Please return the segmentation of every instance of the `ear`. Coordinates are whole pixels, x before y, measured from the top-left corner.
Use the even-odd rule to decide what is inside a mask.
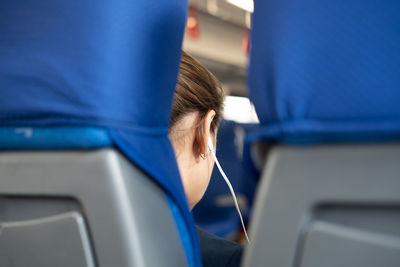
[[[208,112],[195,132],[194,145],[193,149],[194,147],[195,156],[198,157],[202,154],[208,155],[209,150],[208,147],[208,139],[209,137],[213,138],[213,134],[211,131],[211,124],[216,114],[214,110],[213,110],[208,111]]]

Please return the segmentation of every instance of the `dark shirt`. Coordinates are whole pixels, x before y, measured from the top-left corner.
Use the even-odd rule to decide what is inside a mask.
[[[242,255],[243,250],[242,246],[236,243],[223,239],[211,234],[206,232],[198,227],[196,227],[200,245],[203,267],[239,267]]]

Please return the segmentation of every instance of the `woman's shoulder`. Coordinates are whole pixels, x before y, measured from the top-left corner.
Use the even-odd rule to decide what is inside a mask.
[[[203,265],[205,267],[211,266],[216,267],[228,267],[240,266],[240,263],[243,251],[243,247],[238,244],[222,238],[218,237],[207,232],[198,227],[196,227],[200,245],[202,257]]]

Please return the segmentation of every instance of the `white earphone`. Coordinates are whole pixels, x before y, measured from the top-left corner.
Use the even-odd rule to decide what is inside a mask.
[[[213,143],[210,137],[208,139],[208,147],[214,159],[219,171],[227,184],[229,188],[231,193],[234,200],[235,206],[240,218],[243,230],[248,243],[250,243],[250,242],[244,223],[240,209],[238,203],[235,193],[232,186],[230,182],[218,161],[214,152],[214,148]]]

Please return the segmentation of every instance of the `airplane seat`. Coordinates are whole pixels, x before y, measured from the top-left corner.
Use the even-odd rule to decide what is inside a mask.
[[[172,146],[168,138],[168,127],[172,100],[177,77],[187,9],[187,1],[174,0],[166,2],[152,1],[138,2],[85,0],[78,3],[61,1],[17,1],[5,0],[0,11],[0,260],[0,266],[201,266],[197,237],[180,178]]]
[[[249,173],[242,161],[240,148],[242,144],[242,139],[245,134],[245,125],[232,121],[226,120],[222,120],[218,131],[216,152],[218,158],[236,193],[243,217],[245,221],[248,219],[251,209],[256,182],[256,178]],[[207,190],[202,199],[193,209],[193,213],[196,224],[203,228],[209,232],[221,237],[230,238],[234,236],[241,228],[241,224],[230,191],[223,178],[216,167],[213,170],[210,182]]]
[[[400,4],[396,1],[292,1],[273,0],[269,1],[256,1],[252,21],[249,79],[250,96],[260,120],[260,128],[247,135],[246,146],[261,142],[269,147],[261,176],[250,226],[250,243],[246,249],[242,266],[266,266],[285,267],[294,266],[321,267],[342,266],[363,267],[400,265],[400,181],[399,176],[400,142],[400,49],[397,45],[400,41]]]
[[[153,181],[139,168],[135,166],[121,153],[112,147],[112,141],[106,129],[85,127],[19,128],[0,128],[0,146],[3,151],[0,155],[0,216],[1,224],[0,247],[0,266],[115,266],[158,266],[162,265],[175,266],[185,265],[185,258],[168,202],[168,198],[162,188]]]

